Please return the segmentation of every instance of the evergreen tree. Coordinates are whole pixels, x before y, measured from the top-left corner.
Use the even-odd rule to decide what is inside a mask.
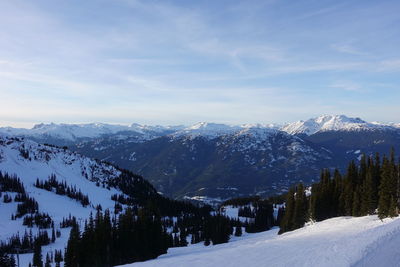
[[[378,214],[380,219],[387,217],[391,215],[395,215],[397,207],[397,181],[398,183],[396,172],[396,167],[394,161],[394,156],[392,151],[391,159],[384,157],[381,172],[381,181],[379,189],[379,199]],[[396,201],[396,205],[392,204]]]
[[[51,239],[52,243],[54,243],[56,239],[55,231],[54,227],[54,223],[53,225],[52,230],[52,235]]]
[[[74,224],[70,232],[70,236],[68,241],[64,259],[64,266],[67,267],[74,267],[78,266],[79,261],[79,246],[78,248],[80,237],[79,228],[77,224]]]
[[[306,197],[303,184],[300,183],[297,187],[297,189],[295,197],[295,205],[293,213],[292,224],[294,229],[300,228],[303,227],[306,221],[307,203]]]
[[[361,195],[359,191],[361,190],[357,186],[353,194],[353,203],[352,212],[352,216],[361,216]]]
[[[59,267],[60,266],[60,262],[64,261],[63,260],[62,252],[61,250],[57,251],[59,250],[55,250],[54,255],[54,260],[56,264],[56,267]]]
[[[334,182],[333,188],[334,186],[333,192],[334,196],[333,197],[334,200],[332,204],[333,206],[333,212],[332,216],[341,216],[344,212],[344,203],[341,198],[341,193],[343,190],[343,184],[342,177],[338,169],[335,169],[334,173],[334,177],[333,184]]]
[[[235,229],[235,234],[234,235],[238,237],[242,235],[242,227],[240,226],[236,226]]]
[[[46,258],[45,267],[51,267],[51,261],[49,255],[47,254]]]
[[[42,254],[41,249],[41,245],[39,241],[37,239],[34,244],[34,250],[32,263],[34,267],[43,267]]]
[[[344,215],[351,216],[353,213],[353,202],[354,190],[356,186],[358,183],[358,171],[354,161],[351,161],[349,165],[348,165],[344,187],[343,197],[344,199]]]
[[[372,158],[370,158],[365,180],[363,185],[363,189],[362,202],[361,211],[362,215],[374,214],[376,209],[378,205],[378,181],[379,173],[377,177],[376,173],[376,169],[378,165],[379,167],[379,162],[376,166],[373,161]]]
[[[279,207],[278,210],[277,216],[275,224],[276,226],[280,226],[282,222],[283,216],[284,218],[285,209],[283,207]]]
[[[285,210],[285,214],[282,220],[282,222],[280,228],[279,234],[281,234],[285,232],[290,231],[294,229],[293,224],[293,220],[295,204],[294,193],[295,195],[294,188],[290,188],[287,194],[287,197]]]
[[[0,250],[0,266],[5,267],[14,267],[16,266],[14,257],[7,255],[1,248]]]
[[[339,201],[336,196],[340,194],[340,189],[338,188],[341,184],[340,178],[336,172],[335,180],[331,180],[331,175],[329,170],[326,169],[321,172],[321,178],[319,183],[313,184],[312,189],[310,200],[310,204],[309,215],[310,219],[317,221],[321,221],[336,215],[338,212]],[[334,184],[338,182],[338,185]],[[339,190],[337,193],[335,190]]]
[[[343,177],[338,170],[335,170],[333,179],[331,179],[329,170],[323,170],[321,173],[321,178],[319,182],[312,185],[311,193],[311,197],[305,197],[300,191],[304,190],[301,185],[298,186],[296,194],[291,188],[287,196],[285,212],[279,210],[279,213],[284,215],[281,221],[279,233],[293,230],[302,226],[308,218],[318,221],[337,216],[362,216],[375,213],[378,208],[379,218],[392,217],[399,215],[400,191],[400,165],[395,162],[394,150],[392,148],[390,158],[384,156],[382,164],[378,152],[374,158],[363,155],[358,166],[352,160],[348,165],[346,173]],[[308,216],[303,222],[302,209],[304,201],[308,207]]]
[[[396,200],[392,197],[391,196],[390,204],[388,212],[388,217],[391,217],[392,218],[397,216],[397,204]]]

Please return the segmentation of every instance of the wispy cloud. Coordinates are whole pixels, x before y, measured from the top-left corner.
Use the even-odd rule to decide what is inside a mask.
[[[274,121],[285,120],[292,114],[296,115],[295,108],[304,110],[305,114],[346,110],[352,113],[352,106],[345,104],[344,99],[355,92],[365,92],[363,101],[374,102],[378,95],[373,84],[390,84],[390,87],[380,86],[379,90],[392,98],[399,96],[396,87],[400,82],[400,54],[396,44],[400,42],[397,11],[400,6],[397,2],[356,3],[341,1],[330,4],[315,2],[297,2],[289,5],[281,1],[219,1],[209,2],[121,0],[115,1],[102,1],[88,0],[77,4],[73,1],[61,4],[48,0],[30,2],[18,0],[0,1],[0,84],[0,117],[18,121],[24,118],[47,120],[58,118],[73,122],[78,118],[119,121],[146,120],[163,122],[176,119],[176,123],[184,123],[193,119],[206,120],[213,118],[228,121],[264,121],[267,116],[275,116]],[[330,93],[329,104],[324,99],[328,90],[339,93]],[[243,110],[239,116],[235,115],[235,110]]]
[[[358,92],[362,92],[364,91],[362,86],[359,84],[355,82],[351,81],[338,81],[334,83],[329,87],[333,88],[337,88],[348,91]]]
[[[356,55],[363,56],[368,55],[368,54],[359,50],[351,44],[342,43],[340,44],[332,44],[331,47],[332,49],[341,53]]]
[[[400,59],[389,59],[391,60],[386,60],[380,61],[378,65],[377,66],[377,71],[386,72],[400,72]]]

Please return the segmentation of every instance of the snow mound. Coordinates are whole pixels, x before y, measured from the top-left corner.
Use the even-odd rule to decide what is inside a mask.
[[[334,267],[361,266],[398,266],[398,254],[396,249],[400,236],[400,219],[386,219],[382,221],[375,216],[367,216],[365,217],[340,217],[309,225],[301,229],[278,236],[276,229],[256,234],[246,234],[239,238],[234,238],[230,243],[206,247],[200,244],[184,248],[170,248],[166,254],[154,260],[132,264],[124,265],[125,267],[132,266],[136,267],[155,266],[169,267],[184,266],[228,266],[232,267],[255,266],[330,266]],[[392,249],[381,249],[388,246]],[[375,261],[367,261],[373,257]]]

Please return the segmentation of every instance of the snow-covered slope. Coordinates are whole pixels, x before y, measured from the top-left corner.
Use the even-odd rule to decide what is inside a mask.
[[[344,115],[325,115],[314,118],[304,121],[299,121],[292,123],[290,123],[282,127],[281,130],[286,132],[290,134],[302,134],[311,135],[321,131],[354,131],[374,129],[383,129],[392,128],[393,126],[385,124],[379,123],[369,123],[359,118],[350,118]]]
[[[166,255],[162,255],[157,259],[145,262],[131,264],[123,266],[139,267],[144,266],[180,267],[189,266],[193,267],[214,266],[228,266],[232,267],[255,266],[306,266],[342,267],[353,266],[381,266],[390,267],[398,266],[399,253],[397,249],[400,236],[400,219],[386,219],[382,221],[375,216],[357,217],[340,217],[309,225],[304,228],[277,236],[277,229],[256,234],[246,234],[242,237],[233,239],[230,243],[206,247],[201,244],[183,248],[171,248]]]
[[[205,122],[201,122],[185,128],[172,134],[172,136],[189,136],[194,137],[201,136],[209,138],[214,138],[218,136],[232,133],[239,130],[241,128],[238,126],[231,126],[223,124],[209,123]]]
[[[187,136],[193,138],[201,136],[210,139],[216,138],[220,136],[227,135],[245,133],[251,130],[254,131],[258,130],[263,132],[276,130],[278,127],[272,124],[271,125],[255,124],[232,125],[220,124],[214,123],[200,122],[171,134],[171,136],[178,137]]]
[[[103,210],[108,209],[113,213],[115,202],[110,198],[115,194],[123,194],[116,186],[122,171],[111,165],[85,157],[73,152],[56,147],[46,145],[42,145],[32,141],[9,137],[0,134],[0,172],[18,176],[23,184],[29,197],[33,197],[39,203],[39,213],[48,213],[57,229],[61,230],[61,237],[57,239],[55,243],[43,247],[43,254],[58,249],[64,250],[69,234],[69,228],[60,229],[60,222],[71,214],[81,223],[89,217],[90,211],[95,213],[97,205],[101,205]],[[22,235],[27,230],[31,229],[35,235],[39,230],[37,227],[29,228],[23,225],[23,217],[11,221],[12,214],[16,213],[17,202],[5,203],[0,201],[0,240],[4,241],[18,232]],[[35,186],[36,179],[43,181],[48,180],[50,175],[55,175],[58,182],[64,183],[68,186],[74,187],[88,197],[90,204],[85,206],[75,199],[70,198],[65,195],[59,195],[54,191],[48,191]],[[21,257],[21,266],[27,266],[33,255],[24,253]],[[17,193],[3,192],[2,199],[5,194],[13,196]]]

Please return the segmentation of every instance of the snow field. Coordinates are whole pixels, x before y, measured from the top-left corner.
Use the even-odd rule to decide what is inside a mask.
[[[234,267],[253,266],[326,266],[330,267],[361,266],[398,266],[398,262],[386,256],[393,256],[395,252],[392,248],[392,253],[380,250],[388,241],[391,246],[400,240],[400,218],[380,220],[375,216],[367,216],[363,217],[339,217],[308,225],[301,229],[277,236],[278,228],[257,234],[246,234],[239,238],[234,238],[228,243],[209,247],[199,244],[183,248],[175,248],[169,249],[167,254],[161,256],[155,260],[125,265],[135,267],[160,266],[165,267],[230,266]],[[367,262],[370,257],[379,257],[381,265],[373,265],[374,262]]]

